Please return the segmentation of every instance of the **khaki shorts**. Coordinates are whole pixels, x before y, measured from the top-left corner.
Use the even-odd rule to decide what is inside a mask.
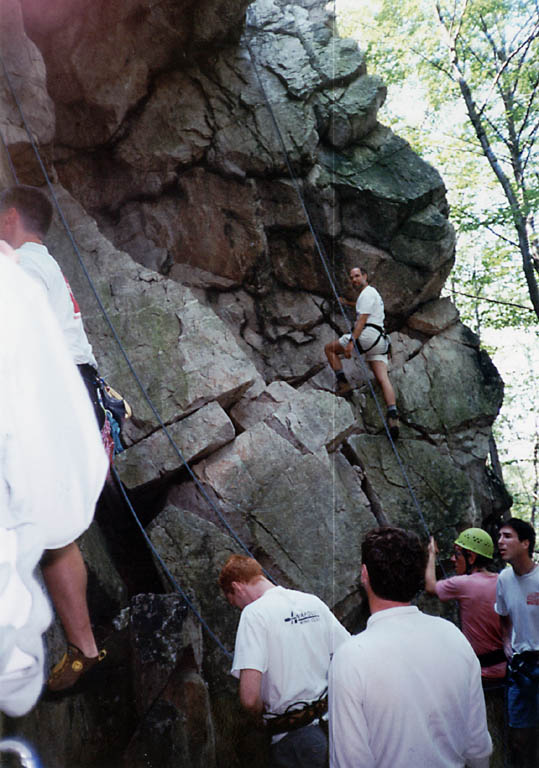
[[[359,343],[362,348],[367,348],[368,350],[364,355],[365,361],[379,361],[388,363],[388,343],[384,337],[374,328],[365,328],[359,338]],[[344,349],[351,339],[351,334],[345,334],[338,339],[340,344]],[[370,349],[368,349],[377,339],[379,339],[375,345]]]

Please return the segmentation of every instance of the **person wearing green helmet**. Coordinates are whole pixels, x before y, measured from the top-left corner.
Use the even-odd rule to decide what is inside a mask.
[[[494,610],[498,575],[486,569],[493,559],[494,545],[489,533],[480,528],[468,528],[460,533],[454,543],[454,552],[450,560],[454,563],[456,575],[450,578],[441,580],[436,580],[435,561],[437,550],[436,541],[432,537],[429,544],[429,554],[425,577],[425,588],[428,593],[435,595],[443,602],[457,599],[459,606],[462,631],[471,644],[481,663],[483,687],[487,688],[498,684],[505,675],[506,669],[506,659],[504,651],[504,632],[500,618]]]

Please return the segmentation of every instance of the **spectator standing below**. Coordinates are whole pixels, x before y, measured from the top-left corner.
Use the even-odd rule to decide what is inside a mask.
[[[330,763],[333,768],[464,768],[487,768],[492,747],[487,727],[479,662],[466,638],[453,624],[441,618],[425,615],[410,603],[423,584],[426,564],[426,549],[414,533],[391,527],[383,527],[369,532],[362,545],[361,581],[365,588],[371,613],[366,630],[352,638],[338,649],[331,665],[329,679]]]
[[[492,539],[487,532],[479,528],[470,528],[461,532],[455,542],[454,553],[451,558],[455,566],[456,576],[438,581],[435,574],[436,542],[431,538],[428,549],[428,559],[425,577],[425,588],[427,592],[438,597],[441,601],[446,602],[455,599],[459,605],[462,630],[480,660],[483,687],[488,688],[489,684],[497,684],[504,678],[506,671],[506,657],[504,651],[504,636],[501,619],[494,609],[498,574],[487,570],[487,566],[492,562],[494,547]]]
[[[79,307],[58,265],[49,253],[43,242],[51,224],[53,212],[51,203],[39,188],[21,185],[7,188],[0,195],[0,237],[6,240],[16,251],[20,267],[44,289],[53,312],[56,316],[73,360],[77,365],[90,397],[100,430],[104,421],[104,412],[98,401],[96,362],[84,330]],[[42,560],[42,572],[48,590],[64,629],[69,647],[59,664],[54,667],[48,682],[49,689],[55,691],[72,686],[82,674],[93,666],[100,657],[91,626],[86,598],[87,572],[78,544],[73,540],[63,546],[49,549]]]
[[[49,305],[39,288],[13,262],[14,252],[4,243],[0,242],[0,428],[0,564],[2,576],[0,583],[0,710],[12,716],[21,716],[34,704],[43,684],[43,644],[41,636],[51,621],[51,611],[42,589],[34,577],[34,570],[44,549],[61,547],[81,534],[91,522],[95,504],[105,480],[108,464],[86,393]]]
[[[220,572],[219,583],[229,603],[242,611],[236,637],[232,674],[239,679],[239,696],[243,708],[260,722],[263,715],[266,730],[272,737],[270,764],[272,768],[324,768],[327,763],[327,736],[318,719],[327,711],[327,675],[331,657],[338,646],[349,638],[349,634],[320,599],[313,595],[276,586],[265,577],[259,563],[252,558],[233,554]]]
[[[511,643],[513,655],[509,665],[507,699],[511,746],[515,768],[536,768],[539,763],[538,745],[539,715],[539,568],[534,562],[535,531],[530,524],[516,517],[503,523],[499,533],[498,546],[502,559],[513,566],[501,571],[498,579],[495,609],[500,616],[510,618],[512,624]]]
[[[368,272],[362,267],[355,267],[350,270],[350,281],[359,294],[355,304],[341,297],[339,301],[349,306],[356,306],[356,320],[352,333],[345,334],[335,341],[326,344],[325,351],[329,363],[337,378],[336,394],[343,396],[348,394],[353,388],[346,378],[342,365],[342,357],[349,359],[352,355],[356,343],[363,354],[381,388],[387,408],[387,420],[390,433],[393,439],[398,438],[399,430],[395,393],[388,375],[388,357],[389,343],[384,330],[385,313],[383,300],[377,290],[368,284]]]

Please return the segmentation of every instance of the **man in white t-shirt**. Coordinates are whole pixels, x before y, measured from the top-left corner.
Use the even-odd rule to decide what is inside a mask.
[[[355,304],[342,297],[340,299],[341,303],[356,307],[356,320],[352,333],[347,333],[325,346],[325,352],[329,363],[336,375],[337,381],[336,395],[346,395],[353,389],[344,373],[341,357],[351,358],[356,343],[363,354],[381,388],[387,408],[387,420],[390,433],[393,439],[398,438],[399,430],[395,393],[388,375],[388,356],[389,342],[384,330],[385,311],[383,301],[377,290],[368,284],[368,272],[362,267],[355,267],[350,270],[350,281],[359,294]]]
[[[498,547],[502,559],[513,567],[501,571],[498,577],[495,610],[500,616],[509,618],[512,624],[511,641],[513,655],[509,665],[507,681],[507,699],[509,732],[514,766],[521,768],[535,768],[539,763],[539,567],[533,559],[536,532],[531,524],[518,518],[511,518],[503,523],[499,533]]]
[[[332,655],[339,645],[349,638],[349,634],[320,599],[313,595],[276,586],[265,577],[259,563],[251,557],[233,554],[220,572],[219,583],[229,603],[242,610],[236,638],[232,675],[239,678],[239,693],[241,705],[272,735],[270,762],[272,768],[324,768],[327,760],[327,738],[322,717],[328,707],[326,697],[328,669]]]
[[[0,572],[0,710],[11,716],[21,716],[34,704],[43,684],[43,645],[41,636],[51,620],[51,611],[42,589],[33,575],[44,548],[60,548],[81,534],[91,523],[95,504],[106,476],[108,464],[86,393],[49,305],[42,292],[13,261],[16,255],[9,246],[0,241]]]
[[[366,629],[339,647],[330,667],[329,684],[330,768],[465,768],[488,768],[492,745],[487,726],[480,664],[469,642],[454,624],[441,618],[424,614],[410,603],[422,586],[426,563],[425,547],[415,533],[388,526],[369,531],[362,544],[361,581],[366,591],[371,613]]]
[[[52,221],[53,209],[46,195],[36,187],[18,185],[5,189],[0,195],[0,237],[8,242],[16,251],[20,266],[42,288],[57,319],[72,359],[77,365],[93,405],[100,429],[104,418],[94,385],[96,378],[96,363],[82,324],[79,308],[59,267],[43,243]],[[72,541],[62,546],[48,549],[41,563],[44,580],[64,629],[68,643],[67,653],[53,670],[48,682],[49,690],[56,691],[71,687],[83,673],[92,667],[100,657],[91,625],[86,598],[87,572],[78,544]]]

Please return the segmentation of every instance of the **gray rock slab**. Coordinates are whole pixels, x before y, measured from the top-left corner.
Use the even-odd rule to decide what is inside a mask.
[[[233,408],[230,415],[244,429],[248,429],[262,420],[301,451],[316,454],[323,448],[329,451],[333,450],[355,429],[355,418],[350,406],[346,401],[327,392],[315,391],[299,391],[282,382],[274,382],[255,400],[244,400]]]
[[[191,414],[184,419],[167,426],[167,430],[186,462],[196,461],[213,452],[235,438],[235,431],[232,422],[217,402],[212,402]],[[123,483],[130,488],[158,479],[182,467],[183,463],[163,430],[159,428],[157,432],[131,446],[115,458],[115,465]]]
[[[202,657],[202,628],[179,595],[142,594],[134,597],[131,603],[129,624],[135,700],[140,718],[137,729],[128,746],[125,758],[130,765],[145,766],[158,763],[171,768],[179,764],[210,767],[215,765],[215,745],[208,690],[199,672]]]
[[[484,351],[454,343],[441,334],[430,339],[416,356],[409,360],[395,373],[394,380],[399,392],[398,405],[406,420],[414,423],[430,433],[456,432],[471,426],[481,427],[492,424],[501,406],[503,391],[503,385],[494,366]]]
[[[267,425],[261,422],[241,435],[229,446],[222,449],[194,467],[200,480],[211,487],[223,503],[233,509],[248,523],[253,551],[262,552],[286,574],[288,583],[302,589],[314,592],[332,604],[347,597],[353,562],[355,572],[362,532],[373,525],[374,520],[357,476],[349,464],[332,455],[327,462],[314,454],[301,452]]]
[[[227,648],[232,651],[238,618],[221,593],[217,583],[220,570],[230,555],[234,553],[245,554],[232,538],[219,526],[182,507],[177,498],[181,493],[181,488],[174,492],[175,501],[170,501],[148,527],[148,533],[153,543],[172,575],[194,604],[212,630]],[[221,649],[204,633],[204,658],[221,680],[226,681],[228,676],[228,662]],[[170,589],[170,581],[163,575],[165,588]]]
[[[410,328],[421,332],[431,336],[438,334],[457,322],[459,318],[458,311],[449,297],[429,302],[423,306],[408,319],[407,323]]]
[[[227,407],[237,400],[259,375],[240,347],[226,325],[207,307],[202,306],[188,289],[136,264],[127,254],[115,250],[99,231],[95,223],[63,189],[56,188],[64,213],[71,226],[80,252],[117,334],[140,380],[165,423],[170,423],[214,400]],[[98,361],[101,374],[129,399],[135,415],[128,428],[131,443],[155,431],[157,422],[131,374],[91,291],[67,237],[61,229],[55,228],[48,240],[51,251],[63,268],[80,303],[86,328]]]
[[[468,514],[474,517],[473,511],[475,504],[472,486],[467,472],[459,468],[450,456],[443,455],[437,447],[425,441],[398,439],[398,449],[400,457],[418,505],[414,501],[401,468],[386,436],[364,435],[351,436],[348,441],[376,493],[386,517],[391,524],[412,528],[426,539],[426,533],[417,507],[427,522],[430,532],[445,546],[450,546],[457,534],[456,526],[459,520]]]

